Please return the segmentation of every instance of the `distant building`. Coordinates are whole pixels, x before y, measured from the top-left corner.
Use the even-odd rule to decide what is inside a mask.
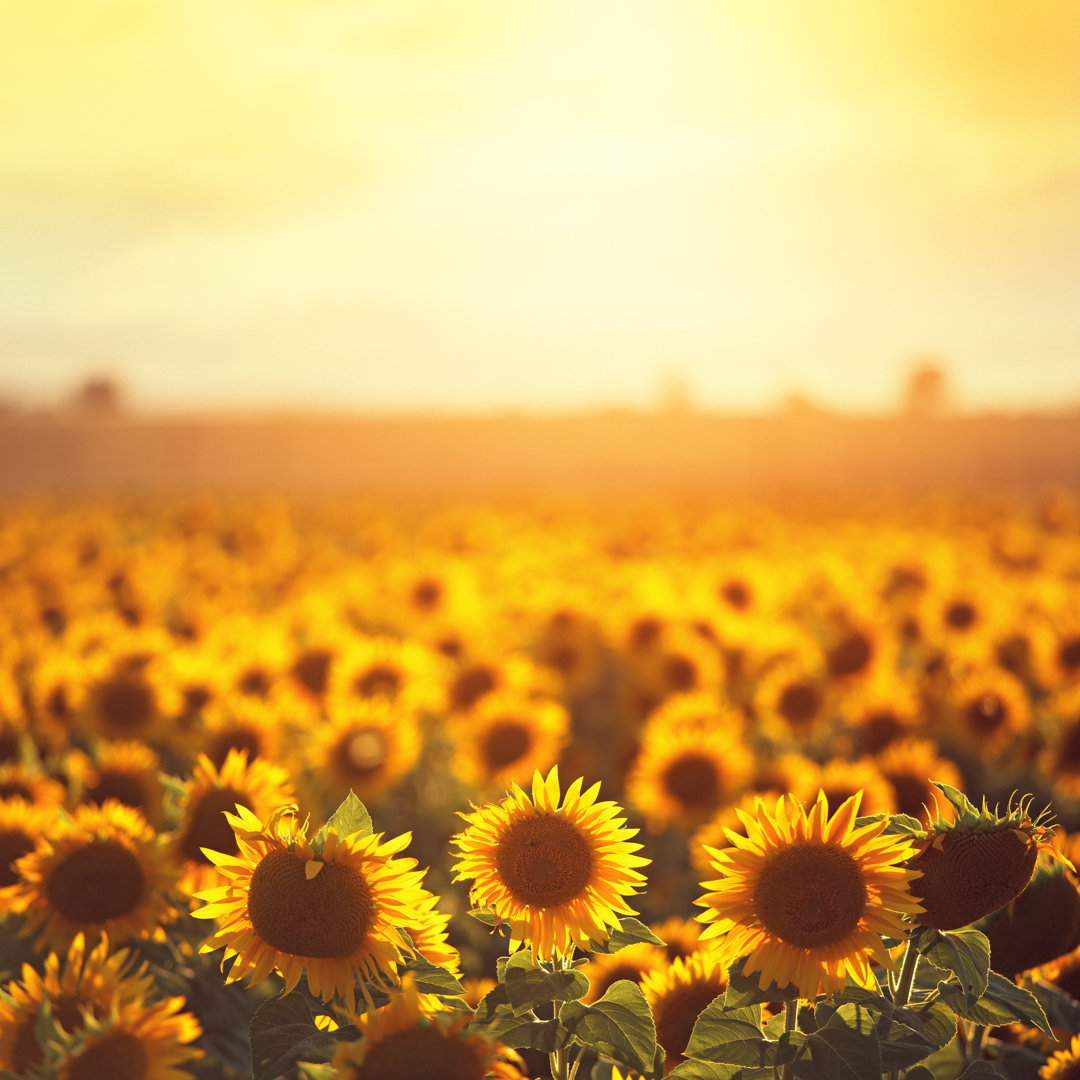
[[[122,391],[117,381],[113,377],[100,375],[88,377],[74,394],[71,404],[73,410],[80,415],[101,417],[118,415],[122,410]]]
[[[903,403],[904,411],[909,415],[928,416],[941,415],[948,410],[949,400],[948,379],[943,369],[935,360],[926,360],[920,362],[909,372],[905,386]]]

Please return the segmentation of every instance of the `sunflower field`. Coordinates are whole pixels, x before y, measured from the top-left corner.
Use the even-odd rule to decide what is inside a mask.
[[[0,513],[0,1075],[63,1080],[332,1080],[659,1080],[1062,1080],[1080,1072],[1080,502],[1066,491],[1025,499],[948,497],[738,505],[683,499],[580,501],[552,498],[482,503],[226,498],[9,501]]]

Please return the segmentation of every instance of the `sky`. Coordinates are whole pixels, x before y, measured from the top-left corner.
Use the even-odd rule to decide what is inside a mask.
[[[60,402],[90,373],[116,376],[133,405],[154,411],[231,408],[463,411],[653,406],[675,380],[704,408],[767,409],[796,392],[831,408],[868,412],[894,408],[910,368],[930,356],[946,370],[958,408],[1044,407],[1080,402],[1080,13],[1076,0],[814,0],[238,0],[38,0],[1,0],[5,29],[0,50],[0,398],[39,405]]]

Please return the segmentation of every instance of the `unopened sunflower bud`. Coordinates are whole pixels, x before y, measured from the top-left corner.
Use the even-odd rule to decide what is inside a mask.
[[[920,924],[940,930],[958,929],[999,910],[1024,890],[1034,872],[1039,851],[1047,848],[1045,841],[1051,832],[1041,816],[1033,822],[1026,812],[1030,798],[1008,808],[1004,815],[988,810],[985,804],[978,811],[963,794],[947,785],[936,784],[958,813],[953,822],[935,821],[910,866],[922,874],[910,886],[924,909],[916,918]]]

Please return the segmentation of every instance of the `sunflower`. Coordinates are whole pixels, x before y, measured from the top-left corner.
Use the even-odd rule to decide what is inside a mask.
[[[653,831],[660,831],[669,826],[692,827],[732,802],[746,787],[753,772],[753,757],[738,728],[723,726],[697,730],[690,726],[666,727],[649,720],[640,751],[627,777],[626,799],[644,815]]]
[[[71,753],[65,764],[71,783],[79,802],[101,806],[109,798],[140,811],[152,823],[159,824],[165,790],[158,776],[161,763],[158,754],[143,742],[119,740],[99,743],[90,757],[78,751]]]
[[[85,1012],[98,1021],[105,1019],[113,1008],[146,999],[154,991],[154,980],[146,971],[145,961],[138,969],[127,949],[111,953],[108,938],[104,937],[88,952],[84,935],[80,933],[74,939],[64,961],[54,952],[47,955],[42,975],[28,964],[23,964],[21,981],[11,981],[0,994],[0,1068],[22,1076],[38,1068],[44,1060],[44,1049],[38,1042],[36,1031],[43,1003],[48,1000],[52,1019],[70,1035],[83,1028]]]
[[[283,724],[280,711],[268,703],[254,698],[231,694],[219,701],[208,705],[203,715],[204,729],[201,733],[201,749],[216,767],[222,767],[232,749],[246,751],[251,761],[260,758],[275,761],[279,758]]]
[[[32,851],[14,863],[20,880],[5,891],[9,912],[24,917],[23,935],[37,934],[38,942],[54,949],[66,949],[77,933],[110,934],[113,939],[142,938],[164,939],[163,924],[178,914],[173,902],[174,876],[161,849],[162,841],[139,812],[109,799],[102,807],[87,805],[77,807],[71,816],[61,815]]]
[[[537,770],[551,768],[570,736],[570,718],[566,709],[556,701],[530,698],[522,694],[505,691],[485,695],[470,710],[452,714],[446,729],[454,749],[451,769],[466,786],[505,789],[512,782],[524,780]]]
[[[221,877],[204,849],[235,855],[238,851],[235,835],[225,818],[225,813],[234,811],[237,805],[245,806],[261,818],[269,816],[277,807],[292,801],[293,789],[287,770],[261,759],[248,763],[246,751],[232,749],[219,770],[206,755],[199,755],[190,779],[185,782],[177,804],[178,825],[170,847],[173,858],[184,869],[180,888],[190,896],[221,881]]]
[[[101,1077],[121,1077],[136,1080],[189,1080],[194,1074],[177,1066],[204,1056],[202,1050],[188,1045],[201,1036],[202,1026],[193,1014],[181,1011],[186,1005],[185,998],[177,996],[149,1004],[130,1002],[118,1007],[104,1020],[89,1019],[75,1035],[63,1041],[63,1051],[55,1065],[57,1080],[96,1080]]]
[[[516,1051],[480,1034],[466,1031],[473,1014],[468,1011],[427,1013],[410,975],[406,975],[399,994],[387,1005],[356,1018],[363,1037],[354,1041],[340,1043],[332,1060],[334,1080],[427,1080],[435,1073],[444,1080],[526,1080],[526,1075],[518,1069],[525,1064]]]
[[[540,695],[551,697],[556,685],[549,675],[528,658],[515,654],[506,655],[489,650],[484,653],[466,658],[454,665],[445,689],[445,709],[450,712],[463,711],[472,708],[485,696],[494,692],[507,691],[531,697]]]
[[[1040,1069],[1038,1075],[1039,1080],[1078,1080],[1080,1076],[1080,1035],[1074,1035],[1067,1049],[1059,1051],[1052,1055]]]
[[[708,891],[697,903],[707,909],[697,917],[708,924],[702,939],[723,935],[722,948],[731,959],[749,954],[743,969],[758,973],[759,988],[790,984],[806,999],[842,988],[848,973],[861,985],[874,985],[870,962],[893,966],[881,936],[901,937],[906,929],[900,914],[921,910],[906,886],[916,874],[900,865],[914,853],[910,840],[883,835],[888,819],[857,828],[854,823],[862,796],[852,796],[829,819],[827,799],[821,792],[809,812],[789,795],[779,799],[773,812],[759,799],[755,816],[741,814],[748,836],[729,833],[732,848],[710,851],[713,868],[723,877],[703,884]]]
[[[1054,694],[1046,704],[1046,712],[1051,721],[1051,728],[1046,745],[1040,755],[1039,763],[1045,775],[1062,794],[1074,798],[1080,796],[1080,686],[1073,686]]]
[[[44,774],[38,764],[24,764],[21,760],[15,763],[0,765],[0,803],[12,799],[21,799],[28,803],[58,807],[66,799],[66,789],[60,782]]]
[[[813,779],[811,785],[793,787],[792,792],[800,802],[811,802],[819,789],[824,792],[830,809],[835,810],[857,792],[861,792],[862,798],[861,809],[864,814],[889,813],[896,811],[895,797],[892,786],[884,776],[873,758],[866,757],[855,761],[836,759],[829,760]]]
[[[388,636],[353,638],[337,658],[329,676],[327,699],[331,707],[343,708],[356,701],[380,699],[396,704],[399,708],[420,713],[438,707],[442,692],[442,659],[416,640],[401,640]]]
[[[782,789],[778,787],[746,793],[737,802],[721,808],[709,819],[697,828],[690,839],[689,848],[690,861],[694,868],[702,874],[712,873],[710,849],[730,847],[729,831],[734,831],[745,837],[747,833],[740,810],[746,815],[754,815],[759,799],[771,797],[776,799],[787,790],[794,788],[795,784],[788,784]],[[816,778],[820,771],[816,767],[812,770],[803,770],[806,776]],[[700,933],[702,926],[696,924]]]
[[[318,854],[287,806],[263,821],[244,807],[226,816],[237,837],[238,856],[207,852],[228,883],[199,894],[208,903],[191,913],[197,918],[218,919],[220,924],[200,948],[204,953],[225,946],[222,968],[232,958],[227,983],[246,976],[255,984],[277,969],[285,981],[285,992],[292,992],[306,968],[309,989],[327,1002],[336,996],[355,1009],[355,978],[360,975],[362,992],[369,1001],[368,981],[383,989],[395,984],[403,953],[410,950],[396,927],[407,926],[425,906],[427,895],[420,885],[423,873],[415,871],[415,860],[395,857],[408,845],[410,834],[383,843],[382,834],[341,836],[331,827]]]
[[[175,693],[172,688],[149,678],[140,658],[118,653],[99,675],[89,683],[81,719],[94,734],[107,739],[140,739],[152,741],[159,735],[166,715],[176,710]]]
[[[505,801],[473,808],[473,813],[461,815],[469,827],[452,839],[460,851],[454,880],[473,879],[471,894],[474,905],[492,907],[495,918],[509,926],[511,952],[524,944],[538,960],[570,955],[575,945],[587,951],[590,941],[604,942],[618,923],[618,913],[634,914],[623,899],[644,884],[645,878],[636,868],[650,861],[633,853],[642,845],[630,842],[637,830],[627,829],[619,807],[614,802],[597,802],[599,782],[583,793],[581,778],[573,782],[561,798],[557,766],[545,778],[534,772],[531,797],[515,783]]]
[[[16,861],[33,850],[38,840],[50,827],[56,816],[56,810],[48,805],[31,804],[19,797],[0,800],[0,889],[18,883],[19,877],[14,865]]]
[[[1024,686],[1017,678],[997,668],[988,667],[970,672],[952,688],[946,718],[949,732],[961,747],[979,746],[982,755],[1000,754],[1012,747],[1017,737],[1025,734],[1031,725],[1032,713],[1030,699]]]
[[[952,761],[939,755],[937,744],[927,740],[905,739],[886,748],[877,758],[878,769],[894,790],[896,812],[917,818],[926,826],[937,816],[949,821],[953,814],[953,807],[943,799],[939,790],[930,783],[930,777],[957,789],[964,787],[960,771]]]
[[[644,972],[641,978],[642,989],[652,1011],[656,1027],[657,1042],[665,1053],[664,1074],[669,1073],[685,1059],[684,1054],[698,1017],[716,997],[723,993],[727,985],[727,974],[719,954],[711,951],[699,951],[686,958],[678,958],[660,969]]]
[[[1075,611],[1053,620],[1050,626],[1040,627],[1035,640],[1035,665],[1041,684],[1051,690],[1080,684],[1080,613]]]
[[[416,764],[421,750],[421,738],[415,714],[383,698],[361,699],[332,699],[325,721],[316,730],[307,752],[308,765],[317,772],[319,787],[336,803],[352,789],[363,802],[375,798],[394,787],[410,773]]]
[[[640,983],[645,973],[667,969],[669,958],[664,948],[647,942],[642,942],[625,947],[614,954],[595,954],[580,969],[589,981],[589,989],[583,999],[585,1004],[590,1004],[602,997],[614,982],[625,980]]]
[[[549,613],[543,622],[530,651],[538,663],[554,672],[560,683],[563,697],[581,695],[595,686],[601,674],[602,644],[600,631],[595,619],[583,611],[562,605]]]
[[[803,743],[811,742],[825,733],[829,715],[829,700],[827,686],[809,664],[785,662],[776,665],[767,672],[758,683],[753,702],[760,730],[776,745],[790,744],[793,739]]]
[[[911,682],[893,670],[873,679],[853,694],[844,696],[839,705],[845,721],[851,726],[854,747],[863,753],[874,754],[913,733],[922,721],[919,699]]]

